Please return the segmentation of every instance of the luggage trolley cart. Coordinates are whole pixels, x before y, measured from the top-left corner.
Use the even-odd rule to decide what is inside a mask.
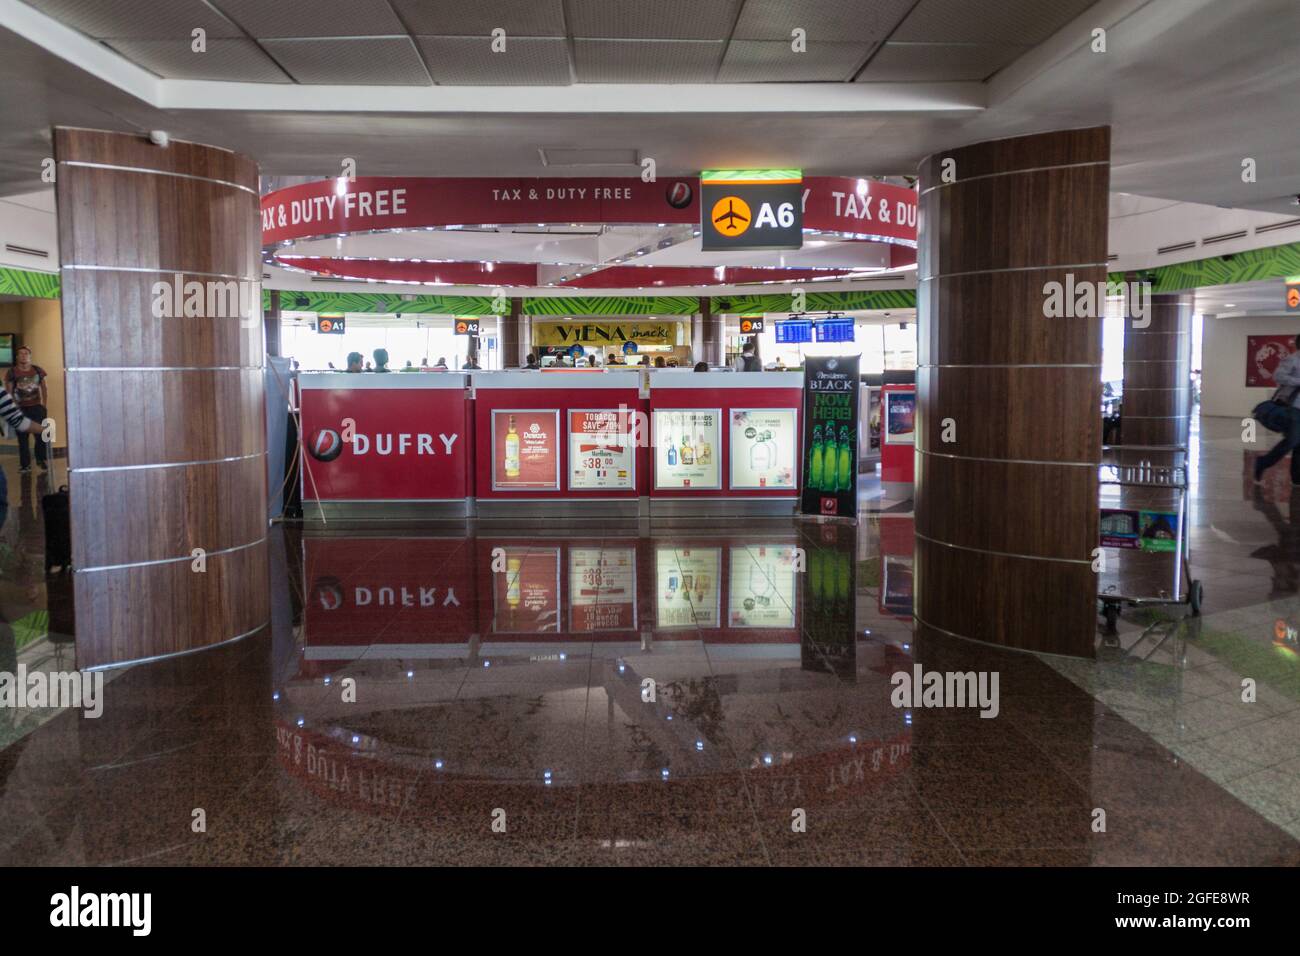
[[[1137,463],[1106,463],[1099,467],[1099,485],[1123,488],[1172,492],[1176,497],[1176,523],[1173,554],[1174,560],[1172,589],[1153,596],[1108,589],[1098,595],[1106,625],[1106,636],[1115,636],[1121,605],[1134,607],[1187,604],[1193,615],[1200,616],[1203,593],[1202,582],[1191,578],[1187,499],[1188,493],[1188,472],[1185,446],[1113,446],[1103,450],[1172,452],[1176,463],[1181,452],[1183,464],[1154,464],[1145,459]],[[1140,548],[1143,529],[1139,527],[1123,528],[1123,521],[1114,521],[1112,527],[1102,526],[1102,548]],[[1149,510],[1150,502],[1137,502],[1135,508],[1121,499],[1121,507],[1113,509],[1112,520],[1137,510]],[[1114,540],[1131,539],[1135,544],[1105,544],[1108,537]]]

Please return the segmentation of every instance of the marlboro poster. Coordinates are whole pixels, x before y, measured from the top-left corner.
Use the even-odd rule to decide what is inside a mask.
[[[801,507],[802,513],[856,518],[857,508],[859,388],[859,356],[837,357],[809,357],[805,358],[804,417],[801,463],[803,477]]]
[[[568,415],[569,463],[568,486],[569,490],[612,490],[631,489],[635,487],[635,453],[630,414],[615,410],[569,410]]]

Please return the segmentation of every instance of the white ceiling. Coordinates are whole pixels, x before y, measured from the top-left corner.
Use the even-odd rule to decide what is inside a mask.
[[[546,147],[620,148],[655,160],[661,176],[719,167],[800,167],[809,175],[907,175],[930,152],[956,145],[1039,130],[1105,123],[1113,127],[1112,189],[1145,196],[1295,214],[1292,198],[1300,191],[1300,60],[1293,47],[1300,30],[1300,3],[1292,0],[886,0],[869,4],[852,0],[483,0],[435,3],[420,0],[70,0],[0,1],[0,195],[37,189],[52,123],[140,131],[152,129],[249,153],[271,176],[337,176],[343,158],[355,158],[359,174],[492,175],[632,174],[631,166],[543,167],[539,150]],[[785,44],[792,19],[809,32],[809,53],[775,55],[761,44]],[[208,30],[208,53],[199,55],[171,53],[196,25]],[[507,30],[507,54],[485,52],[486,32],[498,24]],[[716,73],[701,67],[700,46],[718,54]],[[1095,27],[1107,29],[1105,54],[1089,47]],[[1255,159],[1257,181],[1242,182],[1241,161]],[[567,76],[542,51],[562,47]],[[359,38],[328,49],[319,42],[342,35]],[[857,61],[819,43],[853,47]],[[430,82],[519,85],[436,86]]]

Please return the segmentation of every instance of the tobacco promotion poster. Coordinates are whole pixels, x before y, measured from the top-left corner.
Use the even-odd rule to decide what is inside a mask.
[[[635,448],[631,431],[631,415],[613,410],[572,410],[568,412],[569,459],[568,486],[570,490],[620,490],[635,488]]]

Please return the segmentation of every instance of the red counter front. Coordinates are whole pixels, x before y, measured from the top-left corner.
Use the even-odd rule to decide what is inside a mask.
[[[695,373],[657,371],[650,373],[650,422],[653,442],[650,483],[652,511],[658,498],[663,510],[675,510],[678,504],[691,501],[734,502],[743,509],[745,502],[762,502],[770,509],[795,509],[801,478],[799,441],[803,377],[798,372],[726,373]]]
[[[444,503],[463,510],[469,492],[472,436],[465,376],[454,373],[403,374],[399,373],[305,373],[301,375],[302,498],[309,514],[369,510],[376,505],[431,506]]]
[[[306,373],[301,376],[303,461],[302,493],[307,515],[468,515],[556,514],[562,506],[585,514],[708,511],[712,513],[793,513],[799,496],[802,374],[793,372],[748,373],[620,370],[583,372],[516,371],[463,373]]]
[[[643,491],[647,449],[639,447],[637,429],[642,412],[638,372],[561,372],[507,371],[473,374],[475,437],[474,492],[482,512],[501,512],[495,504],[510,501],[624,501],[632,510]]]

